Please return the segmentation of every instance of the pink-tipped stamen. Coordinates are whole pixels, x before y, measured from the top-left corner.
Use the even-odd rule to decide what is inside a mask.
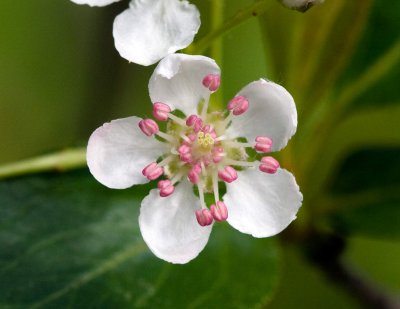
[[[265,152],[263,153],[271,152],[272,148],[272,141],[269,137],[261,136],[257,136],[255,140],[256,141],[256,145],[254,147],[255,150],[259,152]]]
[[[169,117],[168,115],[171,111],[171,108],[167,105],[163,103],[159,102],[157,102],[153,104],[153,114],[154,118],[160,121],[167,121]]]
[[[211,91],[213,92],[217,90],[219,88],[220,84],[220,75],[214,74],[209,74],[205,76],[202,81],[203,86],[207,88]]]
[[[201,118],[196,115],[190,115],[186,120],[186,125],[193,128],[196,133],[200,131],[201,130],[203,126],[203,122]]]
[[[210,210],[208,209],[200,209],[202,210],[197,210],[195,213],[197,221],[199,224],[199,225],[204,227],[205,226],[211,225],[213,221],[213,215],[212,215]]]
[[[157,186],[159,190],[159,193],[161,197],[166,197],[170,195],[174,192],[175,188],[170,180],[162,180],[160,181],[159,181]]]
[[[178,149],[179,156],[181,160],[181,161],[185,162],[190,163],[192,159],[191,151],[191,147],[190,146],[186,144],[182,144]]]
[[[236,116],[240,115],[247,111],[247,110],[249,107],[249,101],[243,96],[236,96],[229,102],[227,108]]]
[[[227,220],[228,216],[228,210],[225,204],[221,201],[217,201],[216,204],[211,205],[210,208],[211,213],[214,219],[219,222]]]
[[[222,147],[214,147],[212,151],[212,159],[214,163],[219,163],[223,159],[225,155],[224,148]]]
[[[139,127],[143,133],[147,136],[153,136],[151,135],[156,134],[159,132],[159,128],[157,124],[154,120],[150,119],[142,119],[139,123]]]
[[[163,173],[164,172],[162,167],[160,166],[155,162],[148,164],[142,171],[142,174],[147,178],[150,180],[154,180],[161,176]]]
[[[230,183],[237,179],[238,177],[236,170],[230,166],[226,166],[224,169],[219,171],[218,174],[219,179],[228,183]]]
[[[272,157],[268,156],[269,157],[264,157],[261,159],[261,163],[259,167],[260,171],[267,173],[272,174],[276,173],[280,165],[278,161]]]
[[[195,164],[189,172],[188,174],[188,178],[191,183],[196,184],[198,183],[200,179],[201,167],[199,164]]]

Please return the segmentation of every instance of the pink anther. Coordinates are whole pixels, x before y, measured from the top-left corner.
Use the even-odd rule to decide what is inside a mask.
[[[221,147],[214,147],[212,151],[212,158],[214,163],[218,163],[223,159],[224,155],[224,149]]]
[[[279,162],[275,159],[273,157],[267,156],[268,157],[264,157],[261,159],[261,163],[259,167],[260,171],[271,174],[275,174],[280,166]]]
[[[194,125],[194,123],[200,118],[196,115],[190,115],[186,120],[186,125],[190,127]]]
[[[210,225],[213,221],[213,216],[210,211],[209,209],[200,209],[202,210],[198,210],[195,212],[196,218],[200,226],[206,226]]]
[[[159,102],[157,102],[153,104],[153,114],[154,118],[160,121],[165,121],[169,119],[168,115],[171,111],[171,108],[167,105],[163,103]]]
[[[163,173],[163,168],[160,166],[155,162],[148,164],[142,171],[142,174],[150,180],[154,180],[161,176]]]
[[[139,122],[139,127],[144,134],[148,136],[150,136],[157,133],[159,130],[159,128],[157,124],[154,120],[150,119],[144,119]]]
[[[160,191],[160,196],[162,197],[166,197],[170,195],[174,192],[175,188],[170,180],[162,180],[160,181],[159,181],[157,186]]]
[[[202,129],[203,125],[203,122],[201,118],[196,115],[190,115],[186,120],[186,125],[190,127],[193,127],[195,132],[197,133],[198,132]]]
[[[178,151],[180,158],[183,162],[185,162],[190,163],[192,158],[191,152],[191,148],[190,146],[186,144],[183,144],[179,147]]]
[[[270,138],[263,136],[257,136],[255,140],[256,141],[255,150],[261,152],[271,152],[272,148],[272,141]]]
[[[228,210],[225,204],[221,201],[217,201],[217,203],[210,206],[211,213],[214,219],[219,222],[224,221],[228,218]]]
[[[205,76],[203,80],[202,81],[203,86],[207,88],[211,91],[213,92],[217,90],[219,88],[220,84],[220,75],[214,74],[210,74],[206,76]]]
[[[201,169],[200,164],[195,164],[189,172],[188,174],[188,178],[191,183],[196,184],[197,184],[200,178]]]
[[[246,112],[249,107],[249,101],[243,96],[236,96],[229,102],[227,107],[235,116],[240,115],[245,112]]]
[[[238,177],[236,170],[230,166],[226,166],[224,169],[219,171],[218,174],[219,178],[224,181],[228,183],[230,183],[237,179]]]

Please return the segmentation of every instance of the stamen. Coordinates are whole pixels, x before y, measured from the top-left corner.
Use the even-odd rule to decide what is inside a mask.
[[[219,195],[218,178],[218,171],[215,169],[212,174],[212,178],[213,190],[215,202],[216,202],[216,204],[219,199]]]
[[[231,146],[236,147],[240,147],[244,148],[249,147],[253,148],[254,146],[254,144],[250,143],[238,142],[240,141],[232,140],[229,140],[225,141],[225,143],[230,145]]]
[[[168,164],[174,159],[174,155],[170,155],[168,156],[158,163],[159,166],[164,166]]]
[[[230,183],[237,179],[238,177],[236,170],[230,166],[226,166],[223,170],[218,171],[218,175],[219,179],[228,183]]]
[[[169,116],[170,111],[171,113],[171,108],[167,105],[163,103],[159,102],[157,102],[153,104],[153,114],[154,118],[160,121],[164,121],[168,120]]]
[[[217,201],[215,205],[214,204],[210,206],[211,213],[214,219],[219,222],[224,221],[228,218],[228,211],[226,205],[221,201]]]
[[[162,167],[160,166],[155,162],[148,164],[142,171],[142,174],[147,178],[150,180],[154,180],[161,176],[163,173],[164,172]]]
[[[195,164],[189,172],[188,174],[188,178],[191,183],[196,184],[199,182],[200,178],[201,168],[199,164]]]
[[[182,126],[185,126],[186,124],[186,122],[182,119],[178,117],[171,113],[169,113],[168,116],[169,118],[178,124]]]
[[[159,131],[155,134],[158,136],[172,143],[176,142],[176,138],[164,132],[160,131]]]
[[[163,180],[159,181],[157,186],[160,191],[160,196],[162,197],[166,197],[170,195],[174,192],[175,188],[171,182],[170,180]]]
[[[183,161],[189,163],[192,161],[191,147],[187,145],[183,144],[179,147],[179,149],[178,150],[180,158]]]
[[[139,123],[138,125],[142,132],[147,136],[151,136],[154,134],[160,133],[159,130],[159,128],[157,124],[154,120],[150,119],[142,119]]]
[[[207,74],[202,81],[203,86],[207,88],[211,91],[214,92],[219,88],[220,84],[220,75],[214,74]]]
[[[260,171],[267,173],[272,174],[276,173],[280,165],[278,161],[272,157],[268,156],[269,157],[264,157],[261,159],[261,163],[259,167]]]
[[[220,147],[214,147],[212,151],[212,158],[214,163],[219,163],[224,157],[226,155],[224,151],[224,148]]]
[[[233,117],[233,113],[231,111],[222,123],[222,125],[225,129],[228,126],[231,121]]]
[[[174,185],[179,181],[180,181],[183,176],[184,176],[185,172],[183,171],[182,171],[178,173],[171,179],[171,183]]]
[[[253,167],[255,166],[260,162],[256,161],[241,161],[225,158],[224,163],[229,164],[234,166],[249,167]]]
[[[213,221],[213,216],[210,211],[210,210],[206,208],[204,209],[198,210],[197,209],[195,213],[197,221],[199,224],[199,225],[204,227],[205,226],[211,225]]]
[[[203,185],[201,181],[196,185],[198,186],[198,190],[200,202],[202,208],[205,209],[207,208],[205,203],[204,196]]]
[[[265,136],[257,136],[255,140],[256,141],[255,150],[261,152],[271,152],[272,148],[272,140],[269,138]]]
[[[202,129],[203,125],[203,122],[201,118],[200,118],[196,115],[190,115],[186,120],[186,125],[190,127],[193,127],[195,132],[197,133],[198,132]]]
[[[233,115],[237,116],[242,114],[247,111],[247,110],[249,106],[249,101],[243,96],[236,96],[229,102],[227,108],[229,109],[228,110],[232,111]]]

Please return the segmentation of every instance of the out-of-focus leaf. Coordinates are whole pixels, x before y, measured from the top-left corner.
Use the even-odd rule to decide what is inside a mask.
[[[0,260],[0,307],[37,308],[100,308],[196,308],[249,307],[260,306],[267,302],[276,284],[278,255],[274,241],[256,239],[239,233],[222,224],[216,224],[208,245],[198,258],[186,265],[173,265],[158,259],[148,250],[141,237],[137,221],[140,203],[138,194],[144,196],[145,191],[131,190],[110,190],[95,182],[87,172],[80,171],[61,175],[41,175],[0,182],[0,241],[1,245]]]
[[[362,111],[353,114],[336,127],[332,135],[328,137],[329,141],[319,155],[316,161],[312,162],[312,166],[318,166],[318,168],[312,168],[307,175],[307,180],[311,183],[308,187],[308,194],[312,196],[323,193],[322,188],[326,187],[333,177],[337,175],[338,169],[340,165],[346,158],[357,150],[374,147],[400,147],[400,133],[398,129],[398,119],[400,119],[400,104],[394,104],[379,108],[372,108]]]
[[[360,235],[377,238],[400,240],[400,196],[395,201],[387,201],[371,203],[359,207],[351,208],[334,216],[333,221],[336,229],[346,234]]]
[[[351,156],[341,167],[331,189],[333,196],[329,202],[329,208],[334,214],[332,221],[337,230],[347,234],[351,234],[391,239],[400,239],[400,167],[398,164],[398,159],[400,155],[400,147],[391,149],[372,149],[359,152]]]

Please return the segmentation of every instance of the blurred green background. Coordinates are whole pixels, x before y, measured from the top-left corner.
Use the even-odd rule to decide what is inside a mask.
[[[225,242],[225,237],[235,239],[227,245],[229,253],[222,259],[228,259],[237,254],[232,248],[237,241],[248,250],[244,256],[235,258],[239,264],[249,262],[264,264],[265,273],[248,272],[247,282],[238,282],[237,300],[226,307],[267,306],[271,308],[359,308],[357,301],[339,285],[333,283],[305,257],[302,250],[310,245],[300,237],[311,229],[324,234],[340,235],[347,242],[342,259],[362,276],[390,295],[400,295],[400,88],[399,44],[400,36],[400,2],[396,0],[381,1],[359,0],[328,0],[304,13],[287,10],[276,1],[270,0],[265,13],[242,23],[223,37],[221,54],[207,50],[205,54],[215,56],[222,69],[222,98],[225,103],[246,84],[261,77],[268,78],[285,86],[293,95],[298,106],[299,120],[298,132],[281,157],[282,164],[296,175],[305,199],[295,224],[280,240],[276,237],[266,242],[238,235],[236,231],[214,231],[215,242],[206,248],[213,260],[214,247]],[[85,144],[92,131],[105,122],[132,115],[149,116],[151,111],[147,83],[154,67],[144,67],[129,63],[120,57],[114,47],[112,36],[113,18],[129,4],[125,1],[102,8],[79,6],[67,0],[47,0],[25,1],[2,0],[0,4],[0,165]],[[39,240],[66,227],[74,230],[76,222],[103,220],[101,209],[112,209],[114,199],[120,207],[134,207],[130,220],[115,218],[118,233],[129,234],[117,239],[126,245],[133,238],[141,242],[135,221],[140,199],[146,194],[144,189],[133,188],[124,193],[110,193],[82,171],[65,176],[61,174],[23,177],[2,181],[0,188],[0,204],[2,211],[0,226],[2,249],[0,260],[3,291],[0,295],[0,308],[22,308],[54,293],[48,281],[41,290],[41,275],[32,270],[40,264],[36,260],[54,259],[54,266],[63,261],[65,251],[50,252],[30,247],[32,239]],[[106,291],[107,283],[101,283],[79,293],[74,285],[58,300],[40,305],[46,307],[132,307],[130,300],[118,302],[95,300],[98,287]],[[79,195],[73,200],[75,212],[69,213],[67,202],[57,215],[58,194],[46,201],[52,205],[48,221],[38,218],[47,215],[49,209],[41,207],[48,187],[65,197],[75,181],[89,192],[100,191],[107,205],[95,210],[92,206],[104,203],[101,198],[91,200],[90,193],[81,193],[85,202],[79,207]],[[54,281],[61,281],[60,290],[89,267],[81,261],[74,273],[56,266],[46,270],[46,276],[53,276]],[[160,295],[150,295],[149,307],[177,306],[179,290],[161,288]],[[196,40],[210,33],[213,1],[193,0],[201,12],[202,25]],[[225,0],[223,21],[254,2],[250,0]],[[175,280],[187,279],[187,285],[195,285],[199,265],[178,270]],[[228,290],[238,268],[227,268],[224,285]],[[103,281],[119,282],[119,273],[111,273]],[[151,275],[166,267],[159,261],[156,267],[147,269]],[[133,277],[122,285],[125,289],[138,284]],[[138,269],[143,261],[134,260],[132,267]],[[258,287],[269,292],[251,295]],[[10,261],[17,262],[22,254],[20,265],[10,266]],[[259,248],[272,247],[269,255]],[[81,249],[73,251],[79,261]],[[107,248],[107,254],[113,254],[112,246]],[[29,206],[38,207],[36,215]],[[93,236],[94,243],[103,241]],[[109,289],[114,298],[119,294]],[[135,307],[147,306],[136,302]],[[139,272],[138,278],[147,277]],[[131,197],[135,204],[128,204]]]

